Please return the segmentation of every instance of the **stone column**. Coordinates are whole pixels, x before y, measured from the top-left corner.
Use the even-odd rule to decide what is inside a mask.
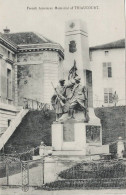
[[[89,62],[89,52],[88,39],[88,35],[86,23],[83,21],[78,19],[76,20],[71,20],[66,22],[65,37],[65,52],[64,69],[65,77],[67,80],[69,71],[74,64],[74,60],[76,61],[76,65],[78,70],[78,74],[81,78],[82,83],[85,85],[86,85],[86,70],[91,70],[91,68]]]
[[[88,105],[89,107],[93,107],[93,100],[92,81],[92,68],[89,61],[89,52],[88,39],[88,35],[87,26],[85,22],[81,20],[77,19],[78,20],[71,20],[66,22],[65,37],[65,51],[64,70],[64,76],[66,80],[68,79],[68,75],[70,70],[76,62],[77,72],[80,78],[81,76],[81,81],[82,85],[86,86],[88,91]]]
[[[17,76],[17,63],[12,64],[14,65],[14,69],[15,81],[15,106],[18,106],[18,89]]]
[[[118,138],[117,147],[117,152],[118,158],[123,158],[124,145],[122,137],[120,137]]]
[[[41,142],[41,144],[39,148],[39,154],[42,158],[43,157],[45,153],[45,149],[44,142]]]

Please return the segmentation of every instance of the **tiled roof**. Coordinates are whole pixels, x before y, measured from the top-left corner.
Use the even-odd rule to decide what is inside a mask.
[[[4,37],[11,40],[13,42],[18,45],[21,45],[34,44],[50,43],[54,43],[54,42],[37,33],[31,32],[22,32],[18,33],[11,33],[3,34]]]
[[[6,47],[9,47],[9,49],[16,50],[17,50],[17,45],[12,41],[11,40],[4,36],[4,34],[0,32],[0,43],[5,44]]]
[[[113,42],[101,45],[92,47],[90,47],[90,50],[95,50],[104,49],[108,49],[121,48],[125,48],[125,39],[123,39]]]

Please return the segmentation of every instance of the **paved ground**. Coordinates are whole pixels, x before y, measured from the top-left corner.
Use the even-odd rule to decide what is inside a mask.
[[[46,183],[51,182],[57,180],[58,173],[72,166],[73,164],[74,163],[56,161],[52,158],[48,157],[46,159],[45,157],[44,170],[44,182]],[[31,165],[35,165],[35,167],[30,168],[29,171],[29,185],[34,186],[41,186],[43,183],[43,167],[41,161],[37,163],[35,162]],[[22,185],[22,174],[21,172],[10,176],[9,177],[9,185]],[[1,178],[0,179],[0,184],[2,185],[6,185],[7,183],[7,178],[5,177]]]
[[[23,194],[30,195],[74,195],[72,194],[77,195],[83,194],[86,195],[100,195],[105,194],[109,195],[109,194],[113,195],[117,194],[115,195],[125,195],[126,193],[126,189],[122,189],[121,191],[121,189],[105,190],[73,190],[65,191],[67,190],[55,191],[51,191],[35,190],[34,188],[30,188],[29,191],[25,192],[23,192],[21,188],[10,188],[4,187],[0,189],[0,195],[25,195]]]

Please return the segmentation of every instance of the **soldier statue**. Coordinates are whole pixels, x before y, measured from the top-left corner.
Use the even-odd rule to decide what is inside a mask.
[[[84,113],[84,122],[88,122],[89,121],[88,110],[88,103],[86,87],[81,85],[80,82],[81,78],[78,76],[77,71],[76,62],[74,59],[74,64],[72,68],[71,68],[69,72],[68,79],[69,84],[67,85],[65,85],[65,80],[63,79],[59,80],[59,84],[55,89],[53,85],[53,87],[55,91],[55,93],[52,98],[51,100],[55,110],[56,110],[56,121],[64,120],[62,119],[65,117],[62,117],[63,114],[68,113],[67,119],[71,119],[72,117],[74,120],[74,112],[76,111],[80,111]]]
[[[88,101],[87,98],[86,89],[84,85],[83,87],[80,83],[81,78],[78,76],[77,76],[73,79],[75,79],[75,82],[72,92],[70,99],[69,113],[69,117],[72,118],[74,118],[74,111],[77,110],[82,110],[84,113],[84,122],[88,122],[89,120],[88,111],[87,106],[88,108],[87,101]]]
[[[65,81],[64,79],[60,79],[59,81],[59,85],[55,88],[54,87],[55,93],[52,98],[52,104],[54,104],[54,106],[56,113],[56,121],[58,121],[58,120],[62,115],[65,111],[64,108],[65,103],[66,99],[66,90]]]

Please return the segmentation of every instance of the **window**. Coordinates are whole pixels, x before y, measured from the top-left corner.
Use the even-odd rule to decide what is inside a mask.
[[[7,98],[10,99],[11,99],[12,92],[12,88],[11,75],[11,70],[9,69],[7,69]]]
[[[10,118],[9,120],[8,118],[8,128],[10,126],[11,122]]]
[[[8,59],[10,59],[10,51],[8,51]]]
[[[108,56],[109,55],[109,51],[105,51],[105,56]]]
[[[103,77],[106,78],[111,78],[112,76],[112,69],[111,62],[106,62],[108,63],[104,62],[103,65]]]
[[[15,54],[12,54],[12,59],[14,62],[15,58]]]
[[[92,53],[93,52],[89,51],[89,58],[91,62],[92,60]]]
[[[104,91],[104,103],[113,103],[112,94],[112,88],[105,88]]]

